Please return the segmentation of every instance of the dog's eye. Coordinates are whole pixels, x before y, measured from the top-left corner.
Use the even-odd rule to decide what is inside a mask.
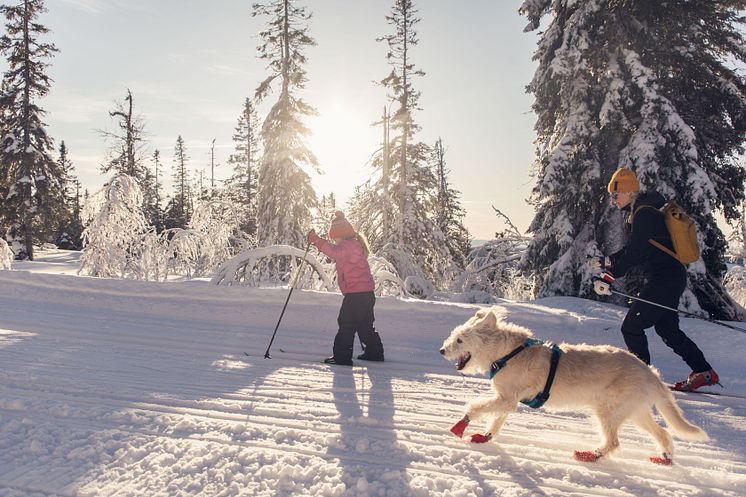
[[[457,343],[461,344],[462,343],[462,339],[461,338],[457,338]]]

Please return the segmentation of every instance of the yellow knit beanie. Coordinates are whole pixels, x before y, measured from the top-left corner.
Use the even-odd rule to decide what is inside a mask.
[[[627,168],[619,168],[614,173],[607,187],[608,193],[621,193],[638,192],[640,189],[640,184],[634,172]]]

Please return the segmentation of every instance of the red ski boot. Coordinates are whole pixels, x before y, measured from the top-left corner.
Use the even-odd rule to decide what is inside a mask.
[[[692,372],[689,376],[687,380],[681,381],[674,384],[672,389],[677,391],[690,392],[704,386],[709,386],[719,384],[719,378],[716,372],[712,369],[702,372]]]

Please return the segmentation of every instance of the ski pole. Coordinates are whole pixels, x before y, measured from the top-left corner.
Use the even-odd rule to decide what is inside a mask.
[[[293,280],[288,294],[277,323],[266,351],[263,358],[271,359],[269,352],[276,335],[278,329],[291,296],[299,277],[306,259],[311,243],[307,241],[307,245],[304,252],[303,259]]]
[[[696,314],[666,306],[661,304],[637,297],[632,296],[615,290],[609,290],[614,294],[615,294],[652,305],[678,313],[695,318],[704,320],[716,324],[735,330],[746,333],[746,329],[741,328],[710,318],[703,317]]]

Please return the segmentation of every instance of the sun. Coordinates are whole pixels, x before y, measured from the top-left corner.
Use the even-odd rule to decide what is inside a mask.
[[[319,114],[307,122],[311,133],[308,139],[308,146],[317,157],[323,174],[313,176],[313,183],[319,197],[333,193],[337,199],[337,204],[341,209],[351,196],[355,187],[361,185],[368,179],[372,172],[368,164],[370,157],[380,145],[380,129],[370,125],[376,120],[370,111],[361,109],[354,101],[349,103],[337,98],[325,105],[319,107]]]

